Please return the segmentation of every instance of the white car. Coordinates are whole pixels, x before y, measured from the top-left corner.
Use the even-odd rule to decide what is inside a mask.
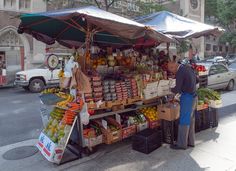
[[[221,64],[227,65],[228,62],[227,59],[223,58],[225,57],[220,56],[216,56],[212,58],[206,60],[206,62],[219,63],[223,63]]]
[[[217,89],[226,89],[230,91],[234,90],[236,78],[236,73],[235,71],[228,68],[228,67],[221,63],[197,63],[199,64],[205,66],[208,72],[208,88]]]
[[[59,74],[60,68],[60,67],[52,71],[51,71],[44,65],[40,67],[41,68],[27,70],[18,72],[17,71],[15,80],[14,84],[22,87],[26,90],[30,90],[30,91],[35,93],[40,92],[47,86],[54,85],[58,85],[59,83],[58,72]]]

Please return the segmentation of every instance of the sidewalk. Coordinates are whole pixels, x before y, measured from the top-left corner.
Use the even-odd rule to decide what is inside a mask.
[[[6,146],[0,148],[0,170],[5,171],[16,171],[20,170],[25,171],[79,171],[77,170],[86,171],[150,171],[154,170],[167,171],[202,171],[206,170],[213,171],[236,171],[236,137],[235,133],[236,127],[236,105],[230,105],[224,107],[221,111],[220,125],[215,129],[211,129],[201,132],[196,135],[196,148],[191,148],[185,151],[175,151],[170,149],[168,145],[164,145],[150,154],[146,155],[132,150],[131,143],[130,141],[126,141],[102,148],[96,153],[88,157],[59,166],[53,164],[46,161],[39,152],[33,156],[20,160],[15,160],[9,161],[2,158],[3,153],[12,148],[27,145],[34,145],[37,140],[30,140]]]

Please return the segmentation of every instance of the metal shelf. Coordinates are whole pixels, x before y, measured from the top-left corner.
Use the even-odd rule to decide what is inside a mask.
[[[141,105],[134,108],[129,108],[117,111],[108,112],[100,114],[90,116],[89,120],[90,118],[90,120],[97,119],[105,117],[110,116],[117,114],[120,114],[128,112],[137,110],[143,108],[159,104],[156,102],[157,103],[153,103],[145,105]]]

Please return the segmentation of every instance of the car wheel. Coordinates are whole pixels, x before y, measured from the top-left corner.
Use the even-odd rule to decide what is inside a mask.
[[[43,80],[39,79],[33,79],[32,81],[31,79],[29,86],[29,90],[34,93],[38,93],[42,91],[43,90],[45,86]]]
[[[227,87],[227,90],[230,91],[234,90],[234,80],[230,80]]]
[[[29,87],[27,86],[23,86],[23,89],[27,91],[29,91]]]

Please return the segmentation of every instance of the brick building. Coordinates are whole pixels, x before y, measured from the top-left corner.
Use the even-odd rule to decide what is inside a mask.
[[[43,57],[44,59],[45,44],[42,43],[25,34],[20,35],[16,32],[20,21],[18,17],[21,13],[37,12],[46,11],[46,3],[42,0],[32,1],[34,0],[1,0],[0,3],[0,53],[3,59],[4,57],[7,68],[6,67],[7,74],[13,74],[17,71],[33,67],[34,64],[42,63]]]

